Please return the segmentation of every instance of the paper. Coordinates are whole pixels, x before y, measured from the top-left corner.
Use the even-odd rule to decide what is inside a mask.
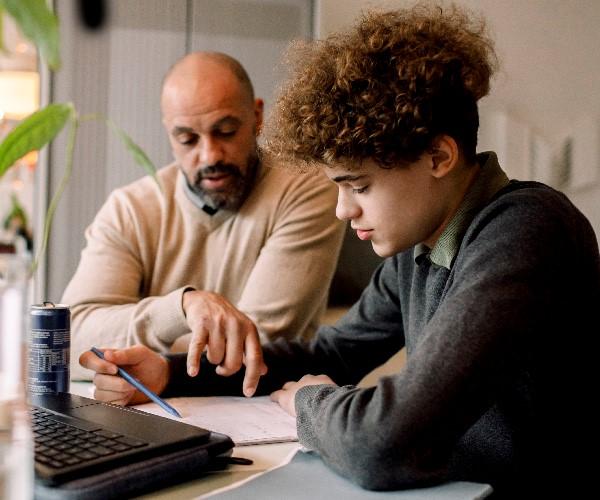
[[[182,416],[185,423],[228,435],[237,446],[253,444],[292,441],[297,441],[297,435],[295,418],[286,413],[280,406],[272,401],[266,396],[248,398],[222,396],[224,397],[191,397],[171,398],[167,400]],[[181,421],[180,419],[170,415],[153,402],[135,406],[140,410]]]

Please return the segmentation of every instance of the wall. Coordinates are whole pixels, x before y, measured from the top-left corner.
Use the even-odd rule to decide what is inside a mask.
[[[456,2],[483,14],[487,19],[495,39],[502,69],[494,80],[491,94],[482,100],[483,110],[504,110],[519,123],[526,124],[529,129],[546,141],[555,152],[581,121],[590,118],[596,123],[600,122],[600,61],[598,54],[600,43],[598,24],[600,18],[600,2],[592,0],[460,0]],[[351,24],[361,11],[370,7],[390,8],[413,4],[402,0],[375,1],[357,0],[316,0],[316,36],[321,37]],[[596,181],[577,188],[561,186],[571,199],[590,220],[600,237],[600,166],[597,160],[600,156],[600,133],[594,145],[595,164],[584,166],[595,174]]]

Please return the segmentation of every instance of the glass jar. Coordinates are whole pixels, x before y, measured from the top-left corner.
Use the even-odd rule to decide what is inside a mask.
[[[27,305],[29,278],[29,260],[22,255],[0,253],[0,499],[28,500],[33,498],[33,441],[26,398],[26,333]]]

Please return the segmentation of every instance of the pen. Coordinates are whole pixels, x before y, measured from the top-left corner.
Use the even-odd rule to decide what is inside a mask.
[[[157,395],[146,387],[143,384],[133,377],[122,368],[118,367],[118,374],[137,389],[143,393],[167,412],[179,418],[182,418],[178,411]],[[89,350],[103,360],[104,356],[103,352],[92,346]]]

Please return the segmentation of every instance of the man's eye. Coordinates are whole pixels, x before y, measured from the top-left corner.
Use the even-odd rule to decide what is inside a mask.
[[[181,136],[177,139],[180,144],[185,145],[193,145],[197,141],[197,137],[196,136],[192,136],[184,135],[185,136]]]
[[[368,186],[362,186],[364,187],[353,188],[352,191],[353,193],[358,194],[366,192],[366,191],[368,188]]]
[[[231,137],[235,135],[237,131],[237,129],[229,130],[231,129],[226,129],[224,130],[217,130],[215,131],[215,135],[222,137]]]

